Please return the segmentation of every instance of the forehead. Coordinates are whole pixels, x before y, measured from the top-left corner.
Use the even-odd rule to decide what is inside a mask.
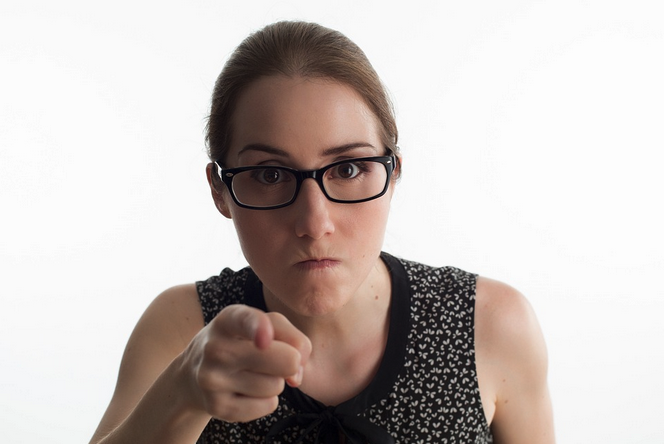
[[[239,98],[233,117],[232,128],[233,137],[227,160],[232,164],[236,162],[243,148],[248,145],[266,145],[282,149],[295,159],[310,158],[334,147],[349,144],[365,143],[382,152],[377,120],[360,95],[351,87],[328,79],[276,76],[262,78],[251,84]]]

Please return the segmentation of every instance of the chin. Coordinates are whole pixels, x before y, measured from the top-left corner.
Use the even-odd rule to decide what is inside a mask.
[[[337,293],[332,295],[329,292],[324,294],[316,293],[305,296],[298,305],[298,307],[293,307],[298,314],[309,317],[322,317],[335,314],[345,306],[347,302],[347,300]]]

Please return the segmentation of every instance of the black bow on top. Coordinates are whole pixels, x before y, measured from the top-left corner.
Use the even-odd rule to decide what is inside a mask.
[[[266,436],[266,444],[272,443],[274,438],[279,436],[287,430],[293,427],[298,426],[304,430],[294,443],[299,444],[303,442],[305,438],[313,437],[315,443],[328,444],[339,444],[341,436],[345,436],[348,444],[395,444],[394,438],[383,429],[362,417],[351,415],[346,415],[335,412],[335,407],[325,407],[322,411],[315,413],[309,412],[296,414],[283,419],[273,425]]]

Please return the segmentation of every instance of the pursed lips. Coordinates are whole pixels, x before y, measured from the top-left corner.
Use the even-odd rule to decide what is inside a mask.
[[[296,265],[299,268],[307,270],[320,270],[333,267],[339,265],[340,261],[335,259],[329,258],[319,258],[314,259],[309,259],[298,262]]]

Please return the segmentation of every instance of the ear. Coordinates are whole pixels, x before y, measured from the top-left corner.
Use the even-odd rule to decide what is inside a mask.
[[[218,170],[216,164],[212,163],[209,163],[206,168],[206,172],[207,180],[211,190],[212,197],[216,207],[221,214],[227,218],[231,219],[232,217],[227,201],[230,197],[225,189],[225,186],[218,174]]]
[[[398,182],[401,177],[402,172],[403,158],[401,154],[399,153],[393,153],[396,158],[396,163],[395,168],[392,174],[392,181],[394,182]]]

